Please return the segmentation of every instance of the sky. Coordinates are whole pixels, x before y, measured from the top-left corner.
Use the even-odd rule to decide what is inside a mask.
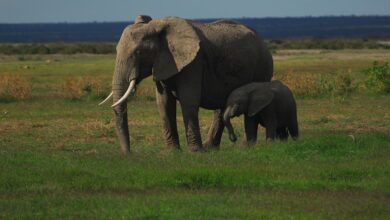
[[[167,16],[176,16],[193,19],[200,18],[230,18],[253,17],[285,17],[308,16],[347,15],[390,15],[390,0],[196,0],[194,1],[184,0],[80,0],[0,0],[0,23],[38,23],[71,22],[133,21],[138,14],[146,14],[156,18]]]

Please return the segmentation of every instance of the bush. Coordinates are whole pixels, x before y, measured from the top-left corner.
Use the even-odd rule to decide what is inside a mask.
[[[363,71],[368,77],[365,82],[365,85],[368,89],[377,93],[390,93],[390,73],[389,68],[390,70],[388,63],[380,64],[376,61],[372,64],[372,66]]]
[[[32,88],[28,80],[20,76],[0,76],[0,101],[6,101],[23,100],[27,99],[31,97],[31,94]]]

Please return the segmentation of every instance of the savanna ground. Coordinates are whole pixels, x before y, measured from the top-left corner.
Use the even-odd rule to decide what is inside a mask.
[[[121,156],[118,142],[114,132],[113,113],[109,105],[98,107],[97,103],[108,93],[114,65],[115,55],[58,55],[0,56],[0,219],[130,219],[298,219],[390,219],[390,95],[376,94],[365,90],[363,81],[368,77],[362,72],[376,61],[382,63],[390,61],[390,50],[288,50],[275,53],[275,77],[284,80],[294,91],[297,97],[301,138],[297,141],[280,142],[264,145],[264,129],[260,130],[260,139],[255,147],[248,148],[239,142],[244,139],[241,118],[233,121],[240,141],[233,145],[224,134],[220,150],[202,153],[189,153],[185,144],[181,113],[178,113],[179,132],[181,136],[182,152],[171,152],[165,148],[160,121],[154,99],[153,83],[151,79],[142,82],[137,95],[129,103],[129,123],[131,136],[132,152],[130,157]],[[202,136],[205,138],[213,111],[201,110],[200,115]]]

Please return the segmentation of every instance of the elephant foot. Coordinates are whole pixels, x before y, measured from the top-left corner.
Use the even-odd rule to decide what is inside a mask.
[[[183,152],[181,151],[183,150],[179,147],[167,147],[167,148],[163,150],[165,152],[174,154],[179,153]]]
[[[250,147],[254,147],[256,145],[256,141],[243,141],[243,146]]]
[[[168,150],[175,151],[181,151],[181,149],[180,145],[172,145],[168,144],[167,147]]]
[[[189,151],[192,152],[205,152],[205,148],[204,148],[201,146],[189,146]]]
[[[271,143],[275,142],[274,141],[274,138],[268,137],[266,139],[266,144]]]
[[[130,150],[127,149],[123,150],[122,148],[121,152],[122,150],[122,154],[123,156],[127,156],[131,155]]]
[[[180,144],[178,138],[167,138],[165,143],[168,149],[173,149],[180,150],[181,146],[180,148]]]
[[[212,141],[205,141],[207,142],[203,143],[203,147],[207,150],[219,150],[220,147],[219,144],[212,143],[214,142]]]
[[[242,141],[243,146],[250,147],[252,147],[256,145],[257,141],[257,137],[247,137],[246,139]]]

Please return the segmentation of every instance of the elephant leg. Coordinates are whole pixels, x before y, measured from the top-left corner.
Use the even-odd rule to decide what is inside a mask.
[[[267,144],[269,142],[275,141],[274,140],[276,136],[276,128],[277,130],[276,122],[271,120],[269,120],[266,124],[266,140]]]
[[[258,124],[253,118],[246,115],[245,115],[244,119],[244,123],[246,138],[247,144],[248,146],[253,145],[255,145],[257,140],[258,126]]]
[[[289,133],[291,136],[293,140],[297,140],[297,139],[299,135],[298,123],[297,121],[296,112],[295,115],[288,126],[288,129]]]
[[[261,116],[261,121],[264,123],[262,124],[266,129],[266,141],[267,143],[273,141],[277,136],[277,128],[278,123],[277,118],[275,112],[272,107],[269,106],[264,109],[263,110]]]
[[[202,151],[203,149],[201,138],[199,123],[198,114],[201,101],[202,83],[202,61],[198,57],[186,68],[179,74],[171,79],[176,88],[178,99],[180,103],[182,111],[187,141],[188,146],[191,151]]]
[[[180,149],[179,137],[178,135],[176,117],[176,100],[173,96],[170,91],[168,91],[162,87],[159,83],[156,83],[156,100],[159,112],[163,125],[163,130],[166,141],[166,145],[170,148],[176,149]]]
[[[203,145],[206,147],[204,148],[215,149],[219,149],[220,144],[222,135],[225,126],[223,122],[223,113],[224,111],[220,109],[214,111],[214,116],[213,121],[210,128],[209,129],[206,142]]]
[[[189,149],[194,152],[203,150],[201,139],[198,116],[199,108],[200,107],[192,105],[188,105],[185,103],[181,103],[181,105],[183,117],[185,129],[187,141]]]
[[[285,127],[280,127],[276,129],[276,133],[277,137],[278,138],[283,141],[286,141],[288,139],[288,135],[287,128]]]

